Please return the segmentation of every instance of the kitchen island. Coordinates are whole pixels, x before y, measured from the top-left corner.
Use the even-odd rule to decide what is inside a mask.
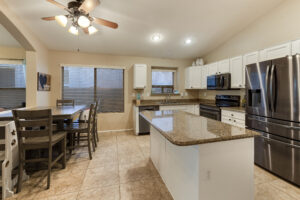
[[[171,194],[175,200],[254,200],[254,136],[258,134],[250,130],[243,129],[210,119],[180,111],[144,111],[139,114],[146,119],[151,125],[150,138],[151,136],[151,160],[162,178]]]

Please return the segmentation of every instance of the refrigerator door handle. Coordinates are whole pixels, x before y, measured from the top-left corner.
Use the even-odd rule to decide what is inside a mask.
[[[286,146],[287,147],[298,149],[300,149],[300,146],[298,146],[294,145],[279,141],[279,140],[270,139],[270,138],[262,136],[259,137],[262,137],[265,141],[270,142],[274,142],[282,144]]]
[[[275,112],[276,96],[276,89],[277,91],[276,84],[276,66],[274,65],[273,64],[271,68],[270,83],[270,88],[271,102],[270,100],[271,104],[271,111],[274,112]]]
[[[250,120],[257,121],[262,123],[266,123],[274,125],[283,127],[289,129],[300,130],[300,127],[296,127],[280,124],[275,123],[271,122],[268,122],[260,120],[253,118],[247,118]]]
[[[266,88],[266,103],[267,111],[270,111],[270,101],[269,92],[270,88],[269,87],[269,79],[270,67],[268,64],[266,71],[266,79],[265,77],[266,83],[265,82]]]

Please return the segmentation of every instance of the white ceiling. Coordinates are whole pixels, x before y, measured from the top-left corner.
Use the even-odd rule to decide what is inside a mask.
[[[67,29],[60,26],[54,21],[50,22],[42,21],[41,17],[57,15],[67,13],[65,11],[43,0],[5,0],[8,5],[40,39],[50,49],[57,50],[76,51],[78,46],[82,52],[91,52],[122,55],[147,56],[169,58],[195,58],[206,54],[223,43],[235,34],[242,30],[255,20],[264,14],[270,11],[284,0],[125,0],[103,0],[99,7],[90,13],[92,16],[104,18],[118,23],[120,27],[116,30],[98,25],[94,25],[100,30],[96,35],[89,36],[82,34],[78,37],[70,34]],[[163,40],[159,43],[152,43],[150,39],[151,35],[156,32],[163,34]],[[189,45],[184,45],[184,40],[188,37],[192,38],[193,42]],[[69,0],[56,0],[66,5]]]
[[[20,47],[20,45],[10,33],[0,24],[0,46],[18,47]]]

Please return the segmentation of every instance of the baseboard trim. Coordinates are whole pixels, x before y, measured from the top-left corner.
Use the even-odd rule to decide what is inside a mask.
[[[106,133],[119,132],[124,132],[133,131],[133,129],[121,129],[117,130],[107,130],[99,131],[97,132],[101,134],[102,133]]]

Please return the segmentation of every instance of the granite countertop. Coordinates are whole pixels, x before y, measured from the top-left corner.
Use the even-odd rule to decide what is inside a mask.
[[[221,107],[222,110],[225,110],[237,112],[246,113],[245,107]]]
[[[193,145],[216,142],[246,138],[254,137],[255,135],[259,135],[257,132],[223,123],[219,121],[214,120],[180,111],[165,111],[144,111],[139,114],[143,117],[156,129],[167,139],[172,143],[179,146],[184,146]]]
[[[194,99],[173,99],[169,100],[169,103],[167,103],[163,102],[166,100],[141,100],[141,103],[138,105],[137,105],[135,100],[132,102],[137,106],[153,106],[157,105],[162,106],[168,106],[185,105],[190,105],[203,103],[210,102],[214,102],[214,100],[210,100]]]

